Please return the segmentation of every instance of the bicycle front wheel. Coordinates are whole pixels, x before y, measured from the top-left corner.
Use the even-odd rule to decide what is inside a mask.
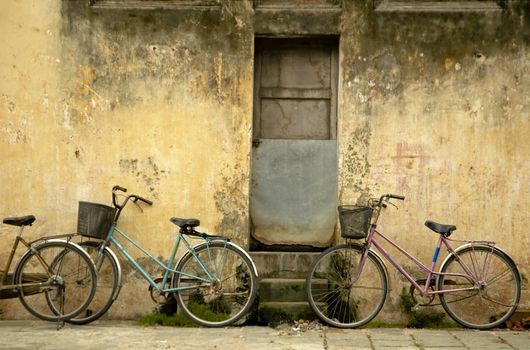
[[[445,310],[456,322],[465,327],[479,329],[488,329],[496,327],[504,323],[515,311],[519,301],[521,290],[520,275],[512,259],[499,249],[491,246],[477,245],[464,248],[451,255],[441,266],[437,286],[438,290],[448,290],[440,296],[440,301]]]
[[[68,321],[69,323],[78,325],[90,323],[100,318],[106,313],[118,296],[121,284],[121,270],[119,262],[116,256],[109,247],[105,247],[102,253],[99,252],[101,243],[92,241],[86,241],[79,244],[91,257],[96,267],[97,275],[97,288],[94,297],[86,309],[78,315]]]
[[[356,328],[364,325],[374,318],[380,311],[385,301],[387,293],[387,278],[386,271],[376,255],[369,251],[360,275],[356,276],[355,273],[365,251],[363,247],[356,245],[339,245],[323,252],[311,265],[306,280],[306,293],[309,304],[318,317],[333,327],[348,328]]]
[[[178,263],[172,284],[173,288],[182,288],[176,294],[179,309],[193,321],[203,326],[210,327],[221,327],[233,324],[244,316],[252,305],[256,294],[257,278],[251,261],[240,248],[228,242],[222,241],[206,242],[195,249],[195,256],[188,251]]]
[[[96,288],[97,279],[94,265],[89,256],[83,250],[72,243],[60,240],[50,240],[38,245],[23,255],[16,267],[14,277],[14,283],[19,285],[19,298],[24,307],[32,314],[41,319],[49,321],[66,321],[83,311],[93,298]]]

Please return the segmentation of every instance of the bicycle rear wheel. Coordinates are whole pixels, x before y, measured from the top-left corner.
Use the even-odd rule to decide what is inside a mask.
[[[356,328],[364,325],[374,318],[380,311],[385,301],[387,293],[387,278],[386,271],[377,257],[371,252],[369,252],[359,277],[355,277],[355,272],[365,251],[363,247],[356,245],[339,245],[325,251],[311,264],[306,280],[306,293],[309,304],[318,317],[330,325],[341,328]]]
[[[201,245],[195,249],[196,258],[190,252],[186,253],[178,263],[172,283],[173,288],[185,288],[175,294],[180,310],[193,321],[203,326],[210,327],[221,327],[233,324],[244,316],[252,305],[256,294],[257,282],[257,277],[254,271],[252,262],[240,248],[226,241],[214,241]],[[211,281],[201,264],[203,264],[215,280]]]
[[[68,321],[68,323],[80,325],[92,322],[100,318],[106,313],[118,296],[121,284],[121,270],[118,259],[109,247],[105,247],[102,254],[99,251],[101,243],[92,241],[86,241],[79,244],[90,256],[95,263],[97,274],[97,288],[94,297],[86,309],[78,315]]]
[[[466,247],[449,256],[440,268],[440,273],[447,273],[439,276],[437,286],[438,290],[453,290],[469,288],[471,290],[462,290],[440,294],[440,301],[445,310],[456,322],[465,327],[479,329],[488,329],[496,327],[505,322],[515,311],[519,301],[521,290],[520,275],[513,260],[503,252],[495,247],[482,245],[475,245]],[[462,275],[468,275],[463,266],[466,266],[473,277],[479,283],[475,283],[469,278]]]
[[[60,240],[50,240],[38,245],[23,255],[16,267],[14,275],[14,283],[22,286],[18,288],[20,301],[29,312],[38,318],[49,321],[66,321],[83,311],[93,298],[95,292],[97,279],[94,265],[87,253],[72,243]]]

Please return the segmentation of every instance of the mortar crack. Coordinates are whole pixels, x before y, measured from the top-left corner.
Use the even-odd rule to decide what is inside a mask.
[[[368,339],[370,343],[370,346],[372,350],[375,350],[375,348],[372,338],[370,334],[367,334]]]

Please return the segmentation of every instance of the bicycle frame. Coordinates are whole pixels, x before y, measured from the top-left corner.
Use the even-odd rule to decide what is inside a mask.
[[[28,242],[22,238],[22,234],[24,227],[20,227],[19,232],[15,238],[15,240],[13,244],[0,281],[0,290],[4,290],[20,288],[38,287],[42,287],[44,284],[41,282],[26,282],[19,285],[6,284],[10,268],[14,258],[14,255],[20,242],[28,249],[28,251],[32,249],[32,244],[38,241],[42,240],[42,238],[32,242]],[[37,254],[36,256],[38,260],[45,269],[47,276],[49,279],[52,275],[50,271],[49,272],[50,268],[47,263],[43,260],[41,256]]]
[[[368,256],[368,251],[372,249],[372,245],[382,255],[423,295],[432,295],[451,292],[455,292],[475,290],[484,282],[479,280],[479,276],[474,276],[469,267],[462,261],[457,256],[457,260],[464,270],[465,274],[447,273],[435,272],[435,268],[442,245],[445,246],[449,253],[454,254],[455,250],[450,245],[447,238],[443,235],[440,235],[434,254],[431,267],[428,267],[411,254],[380,232],[376,230],[375,225],[371,225],[366,241],[366,249],[357,268],[354,276],[352,282],[356,280],[362,271],[365,262]],[[375,236],[381,237],[428,274],[424,286],[421,286],[375,239]],[[462,277],[466,278],[472,282],[475,287],[444,290],[446,289],[428,291],[433,277],[441,275],[446,275]],[[469,241],[470,244],[483,243],[491,245],[491,242],[475,241]]]
[[[217,279],[210,272],[204,263],[196,254],[193,248],[183,235],[179,233],[172,248],[167,265],[161,262],[149,252],[143,248],[140,244],[114,225],[112,225],[107,236],[106,242],[114,244],[122,255],[128,260],[141,275],[152,287],[161,292],[164,293],[176,292],[189,289],[193,289],[197,288],[194,286],[175,288],[162,288],[169,280],[171,274],[175,273],[194,279],[210,283]],[[149,275],[118,241],[113,233],[117,233],[127,241],[132,244],[138,249],[147,257],[158,265],[164,271],[162,281],[160,284],[155,282],[153,276]],[[175,263],[175,257],[181,242],[184,244],[187,249],[193,256],[207,275],[208,279],[195,276],[184,273],[170,267]],[[99,256],[102,256],[102,251],[106,245],[102,245]]]

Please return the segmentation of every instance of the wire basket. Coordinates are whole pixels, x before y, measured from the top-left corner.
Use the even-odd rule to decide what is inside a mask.
[[[369,207],[359,206],[350,206],[340,206],[338,207],[341,232],[341,237],[352,239],[361,239],[367,236],[370,225],[373,209]]]
[[[105,239],[114,220],[116,212],[116,208],[107,206],[102,204],[93,203],[80,201],[79,204],[77,228],[77,232],[81,235],[99,239]]]

